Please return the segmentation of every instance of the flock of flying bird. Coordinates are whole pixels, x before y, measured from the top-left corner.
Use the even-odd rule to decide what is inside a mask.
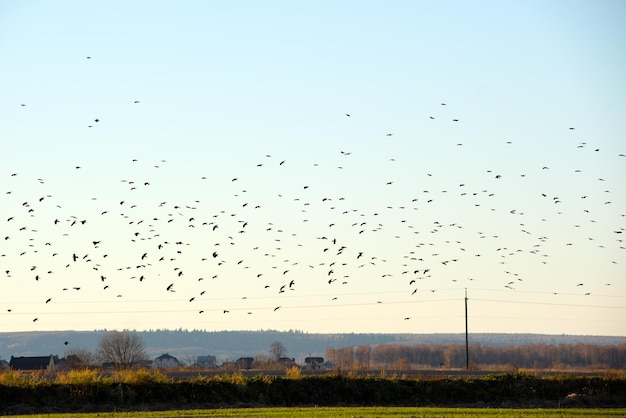
[[[252,315],[261,310],[277,312],[296,305],[291,295],[327,295],[328,304],[319,302],[319,310],[340,303],[345,297],[363,292],[372,304],[386,304],[385,293],[392,290],[410,299],[449,288],[464,288],[477,284],[509,291],[524,289],[591,295],[590,284],[600,278],[572,282],[570,288],[546,290],[547,284],[529,273],[550,265],[552,256],[568,258],[568,247],[583,245],[604,252],[609,269],[620,269],[626,253],[623,241],[625,214],[615,213],[607,178],[586,178],[563,195],[550,191],[549,179],[541,179],[551,166],[538,164],[514,176],[482,167],[472,177],[474,184],[437,179],[442,173],[412,170],[409,177],[387,178],[386,166],[408,156],[381,159],[379,166],[369,166],[368,178],[379,179],[376,185],[363,185],[360,171],[350,172],[352,161],[359,159],[359,150],[333,150],[330,160],[343,162],[331,169],[325,161],[296,162],[266,153],[242,173],[226,177],[212,173],[182,182],[194,198],[174,202],[180,196],[153,174],[168,170],[169,161],[146,162],[139,156],[121,163],[123,172],[139,173],[136,178],[101,179],[101,191],[88,198],[82,194],[47,186],[49,182],[28,172],[2,173],[0,205],[4,214],[0,240],[1,277],[3,281],[2,314],[18,314],[23,307],[11,303],[26,292],[41,300],[29,322],[46,321],[46,306],[80,300],[80,293],[86,291],[100,300],[122,301],[128,296],[154,295],[191,304],[196,315]],[[582,142],[572,142],[583,160],[602,154],[602,150]],[[65,168],[75,178],[99,175],[83,164]],[[528,177],[540,180],[523,192],[512,190]],[[577,220],[576,224],[555,226],[562,214]],[[569,231],[563,235],[581,240],[562,242],[557,234],[560,228]],[[236,304],[221,295],[237,293],[240,302]],[[264,299],[286,301],[259,307]],[[380,141],[394,141],[393,133],[383,134]],[[38,296],[37,286],[44,286],[50,294]],[[516,147],[515,143],[502,140],[502,147]],[[440,118],[424,115],[425,124]],[[465,144],[456,142],[451,146],[461,150]],[[579,169],[566,175],[586,175]],[[408,320],[414,317],[408,313],[397,319]],[[165,177],[182,175],[171,170]],[[449,117],[448,122],[459,123],[460,119]],[[604,158],[623,158],[623,153]],[[352,124],[354,115],[346,113]],[[445,185],[445,190],[430,188]]]

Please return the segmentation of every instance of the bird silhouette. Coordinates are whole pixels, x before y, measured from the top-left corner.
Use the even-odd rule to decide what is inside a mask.
[[[206,295],[252,301],[259,297],[283,298],[279,305],[270,301],[274,311],[301,297],[312,296],[322,284],[340,288],[349,296],[382,293],[425,296],[445,290],[448,283],[474,282],[499,292],[531,292],[547,283],[548,270],[567,257],[575,265],[582,251],[589,251],[597,261],[617,270],[623,260],[622,222],[623,197],[610,187],[617,183],[612,172],[604,167],[619,167],[615,152],[608,153],[601,137],[585,143],[556,140],[549,151],[530,142],[495,140],[486,160],[477,156],[474,136],[465,134],[468,117],[451,132],[440,120],[460,121],[443,113],[453,109],[437,107],[417,116],[439,121],[428,124],[434,138],[449,138],[425,151],[404,139],[399,127],[387,125],[382,133],[397,139],[376,143],[376,128],[371,142],[343,140],[327,146],[322,140],[314,155],[288,155],[284,149],[257,153],[252,149],[222,161],[235,174],[220,174],[207,163],[201,176],[193,168],[150,159],[154,150],[144,149],[134,158],[114,163],[115,171],[100,170],[86,160],[65,165],[69,183],[54,185],[55,179],[31,172],[29,167],[3,174],[8,191],[0,197],[6,215],[0,252],[6,283],[24,276],[29,287],[41,287],[39,303],[76,303],[93,297],[109,304],[124,293],[125,299],[117,302],[120,310],[136,295],[152,298],[155,290],[177,292],[166,303],[204,302]],[[546,292],[566,299],[567,289],[585,285],[586,295],[600,298],[580,271],[554,281],[561,283]],[[250,306],[223,308],[223,313],[234,312],[223,320],[237,319],[240,308],[249,313],[264,310]],[[331,295],[334,309],[355,309],[342,297]],[[100,117],[88,119],[104,128],[116,122],[104,114],[107,124],[102,126]],[[350,129],[359,128],[360,117],[350,121]],[[11,296],[27,290],[12,287]],[[451,159],[435,159],[437,151]]]

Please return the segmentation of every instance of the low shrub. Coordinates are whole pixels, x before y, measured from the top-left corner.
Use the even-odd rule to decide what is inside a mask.
[[[32,387],[42,383],[41,382],[45,379],[43,373],[35,372],[24,372],[12,370],[0,373],[0,385],[10,386],[17,387]]]
[[[297,379],[301,377],[301,370],[299,367],[295,366],[292,367],[287,369],[286,370],[286,377],[292,379]]]
[[[111,381],[111,379],[101,374],[98,370],[90,369],[85,369],[81,370],[74,370],[59,372],[54,375],[53,383],[63,384],[86,385],[92,385],[105,383]]]
[[[114,372],[113,377],[113,381],[116,382],[131,384],[154,383],[169,383],[173,380],[162,372],[158,370],[138,369],[140,370],[119,370]]]

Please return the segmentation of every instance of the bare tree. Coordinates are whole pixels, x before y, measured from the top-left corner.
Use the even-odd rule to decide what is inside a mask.
[[[369,369],[370,365],[371,345],[364,345],[356,346],[354,350],[354,360],[358,365],[360,367],[367,369]]]
[[[96,355],[91,351],[84,347],[77,347],[65,350],[64,356],[67,360],[69,368],[74,369],[81,369],[93,367],[97,365]]]
[[[282,343],[278,341],[274,341],[274,342],[270,344],[269,353],[273,360],[277,361],[287,353],[287,349],[286,348]]]
[[[104,363],[107,362],[113,363],[114,366],[120,368],[132,368],[142,361],[147,360],[147,355],[142,338],[137,334],[127,330],[122,331],[112,331],[104,334],[100,341],[96,354],[99,360]]]
[[[187,354],[180,358],[179,359],[179,365],[182,367],[190,367],[196,364],[198,356],[194,354]]]
[[[269,354],[264,353],[260,353],[255,356],[254,364],[253,362],[253,367],[256,369],[272,369],[271,363],[273,362],[273,358],[268,355]]]

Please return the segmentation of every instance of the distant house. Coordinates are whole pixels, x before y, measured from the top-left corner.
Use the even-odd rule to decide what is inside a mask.
[[[28,370],[33,371],[38,370],[50,372],[54,372],[56,370],[56,366],[60,361],[59,357],[55,355],[51,355],[47,356],[26,357],[22,356],[18,357],[11,356],[9,364],[9,368],[13,370]]]
[[[335,368],[335,364],[334,363],[330,361],[327,361],[321,364],[321,368],[326,369],[331,369]]]
[[[254,361],[254,358],[250,357],[240,357],[236,362],[236,366],[238,369],[242,369],[247,370],[252,368],[252,365]]]
[[[0,370],[2,371],[9,370],[9,363],[5,360],[0,360]]]
[[[166,353],[156,358],[153,362],[153,368],[164,369],[178,368],[179,364],[177,358]]]
[[[295,363],[295,358],[284,357],[280,357],[279,360],[279,361],[282,365],[286,367],[290,367],[297,366],[296,361]]]
[[[154,363],[152,360],[151,360],[145,359],[147,360],[141,360],[136,363],[133,367],[136,369],[149,369],[153,367]]]
[[[320,367],[324,362],[324,358],[322,357],[306,357],[305,360],[305,365],[311,368],[312,369],[319,369]]]
[[[204,356],[198,356],[196,362],[196,364],[204,368],[213,368],[217,367],[216,358],[215,356],[211,355],[208,355]]]

